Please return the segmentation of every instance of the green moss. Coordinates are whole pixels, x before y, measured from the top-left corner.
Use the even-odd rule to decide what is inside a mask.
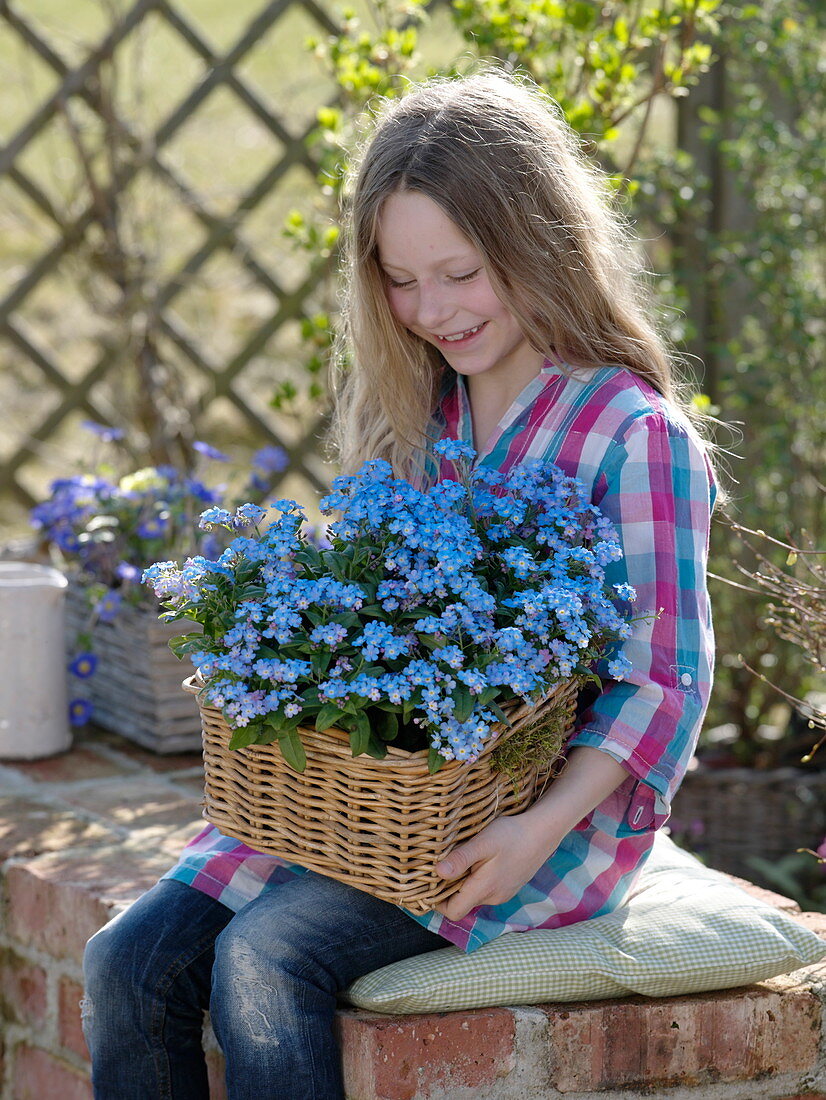
[[[540,767],[551,764],[558,758],[570,724],[570,714],[568,702],[562,702],[539,716],[535,721],[528,720],[525,724],[495,749],[491,755],[491,769],[508,777],[517,792],[527,767]]]

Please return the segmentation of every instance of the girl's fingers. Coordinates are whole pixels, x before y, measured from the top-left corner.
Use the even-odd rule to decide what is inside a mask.
[[[436,873],[446,880],[457,878],[466,872],[473,864],[478,862],[486,856],[486,847],[479,837],[474,838],[454,848],[447,857],[435,865]]]
[[[459,890],[436,909],[450,920],[460,920],[473,909],[488,902],[495,893],[495,879],[488,864],[482,864],[462,885]]]
[[[435,909],[450,921],[462,920],[473,909],[485,903],[485,898],[477,898],[469,896],[469,892],[463,888],[441,905]]]

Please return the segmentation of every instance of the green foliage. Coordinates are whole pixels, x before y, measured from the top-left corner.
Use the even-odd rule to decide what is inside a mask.
[[[826,860],[819,859],[815,853],[804,850],[799,850],[780,859],[771,861],[757,856],[748,857],[748,863],[761,875],[763,879],[784,896],[791,898],[806,912],[826,912]]]
[[[593,3],[588,0],[454,0],[455,19],[467,40],[482,57],[493,56],[505,60],[508,66],[527,72],[558,101],[570,125],[587,139],[599,156],[624,180],[631,173],[649,122],[652,102],[660,95],[683,96],[711,62],[712,52],[708,39],[716,33],[715,11],[719,0],[679,0],[671,4],[646,4],[624,0]],[[619,130],[625,123],[633,126],[633,138]]]
[[[823,80],[824,9],[811,0],[769,0],[761,5],[725,8],[727,82],[738,91],[726,116],[704,111],[707,140],[717,143],[748,214],[738,229],[717,234],[711,241],[712,277],[717,286],[721,310],[740,310],[740,318],[722,349],[717,398],[723,419],[742,424],[742,440],[736,446],[731,510],[740,525],[794,544],[801,539],[822,549],[826,532],[821,490],[826,464],[826,329],[821,318],[826,282],[822,244],[826,166],[822,153],[822,125],[826,112],[826,91]],[[737,746],[742,762],[751,763],[765,748],[757,733],[776,697],[772,687],[754,676],[743,662],[798,698],[817,686],[817,673],[793,645],[779,640],[772,631],[766,599],[718,583],[713,592],[721,655],[711,721],[736,723],[742,732]],[[740,582],[759,562],[734,531],[720,523],[712,536],[712,571]],[[767,544],[761,549],[775,566],[782,568],[787,550]]]

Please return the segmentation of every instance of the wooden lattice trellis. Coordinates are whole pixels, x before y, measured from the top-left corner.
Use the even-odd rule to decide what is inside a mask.
[[[266,0],[229,50],[219,57],[193,22],[176,9],[174,0],[136,0],[80,64],[72,65],[62,58],[34,21],[6,0],[1,1],[0,18],[57,77],[57,88],[33,110],[0,153],[0,172],[57,230],[57,239],[31,261],[0,303],[0,333],[19,356],[38,370],[41,383],[60,398],[16,443],[0,469],[0,495],[11,496],[27,507],[34,501],[21,476],[29,463],[36,462],[38,445],[50,439],[66,420],[80,414],[105,423],[111,418],[95,398],[94,390],[114,367],[117,357],[112,348],[102,345],[82,372],[69,371],[25,316],[25,305],[64,257],[71,254],[93,229],[100,230],[99,206],[92,201],[67,220],[32,173],[22,166],[23,154],[73,99],[102,119],[105,107],[100,94],[100,71],[147,16],[164,20],[203,64],[205,74],[156,126],[149,139],[131,130],[128,120],[106,116],[107,125],[116,125],[126,153],[108,187],[123,191],[141,174],[150,173],[175,195],[206,231],[204,239],[154,289],[149,306],[156,330],[175,347],[205,384],[189,413],[194,423],[214,397],[225,397],[249,426],[255,439],[284,446],[291,458],[291,471],[317,489],[323,486],[317,462],[310,461],[323,422],[320,414],[298,439],[284,440],[276,416],[261,415],[233,384],[285,323],[303,319],[306,302],[329,272],[329,261],[313,260],[297,288],[287,289],[244,235],[244,221],[296,165],[305,169],[308,185],[319,169],[305,142],[312,121],[302,132],[291,133],[287,123],[237,70],[248,53],[287,11],[300,6],[315,24],[328,33],[336,29],[330,17],[312,0]],[[225,86],[279,143],[278,156],[237,201],[230,214],[216,215],[207,196],[200,193],[165,150],[174,135],[218,86]],[[211,359],[205,336],[189,330],[170,306],[206,263],[222,251],[231,253],[255,288],[268,292],[274,307],[248,331],[233,354],[219,365]],[[293,42],[283,48],[301,50],[301,44]]]

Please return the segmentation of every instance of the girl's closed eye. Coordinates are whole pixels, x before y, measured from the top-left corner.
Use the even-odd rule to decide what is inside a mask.
[[[406,289],[414,286],[415,280],[399,280],[395,279],[390,275],[386,273],[386,278],[388,286],[394,289]],[[469,282],[479,275],[482,269],[478,268],[472,271],[462,275],[452,276],[448,276],[451,282],[456,283],[465,283]]]

